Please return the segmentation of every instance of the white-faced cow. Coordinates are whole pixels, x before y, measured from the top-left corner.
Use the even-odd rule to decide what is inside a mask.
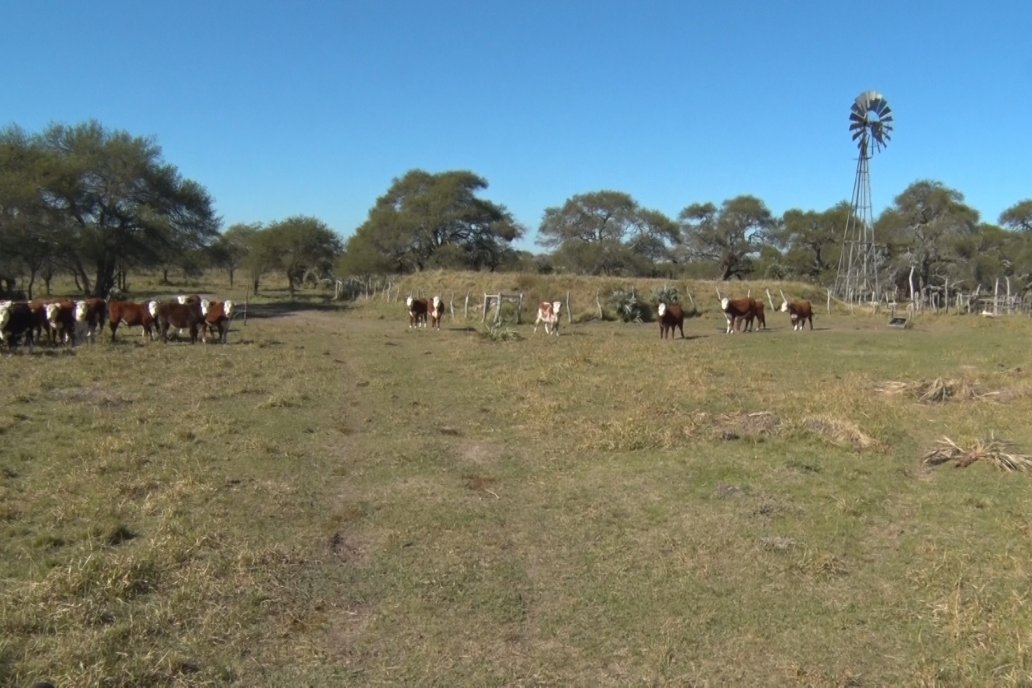
[[[545,334],[552,334],[559,335],[559,314],[562,303],[559,300],[552,302],[540,302],[533,332],[537,333],[538,324],[544,323]]]
[[[406,305],[408,309],[408,313],[410,318],[410,328],[426,327],[427,323],[428,304],[426,299],[417,299],[409,296],[406,301]]]
[[[657,310],[661,339],[665,339],[668,333],[673,340],[675,329],[680,331],[681,338],[685,337],[683,329],[684,314],[681,306],[674,304],[668,305],[660,301]]]
[[[434,296],[428,308],[429,322],[430,328],[440,330],[440,325],[444,310],[444,304],[439,296]]]
[[[813,329],[812,319],[813,315],[813,309],[810,301],[802,299],[789,302],[782,292],[783,302],[780,308],[781,312],[789,313],[794,332],[804,330],[804,322],[808,322],[810,331]]]
[[[208,330],[218,335],[218,339],[220,343],[227,343],[228,338],[229,322],[232,316],[234,303],[229,299],[224,302],[201,300],[201,308],[204,319],[203,326]]]
[[[31,352],[34,339],[34,316],[28,303],[21,301],[0,301],[0,342],[12,349],[24,338]]]
[[[76,307],[73,301],[55,301],[45,305],[46,318],[51,341],[55,343],[63,343],[74,346],[75,336],[76,314]]]
[[[117,328],[121,325],[142,327],[144,339],[149,336],[153,340],[156,327],[155,317],[157,305],[156,300],[144,303],[138,303],[123,301],[109,301],[108,306],[108,321],[111,333],[111,341],[114,342]]]
[[[77,330],[82,330],[81,335],[77,333],[77,338],[81,337],[90,342],[95,342],[96,335],[102,330],[107,314],[107,302],[100,298],[92,297],[76,302],[75,315]]]
[[[731,334],[739,327],[739,323],[744,323],[745,319],[755,312],[755,308],[756,300],[751,297],[745,297],[734,299],[723,297],[719,300],[727,322],[727,328],[726,333]]]

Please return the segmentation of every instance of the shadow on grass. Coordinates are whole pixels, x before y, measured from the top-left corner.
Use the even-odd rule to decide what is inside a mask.
[[[315,299],[297,299],[286,301],[279,301],[268,303],[248,303],[246,312],[248,319],[270,319],[303,312],[345,312],[349,307],[341,302],[328,301],[321,298]],[[238,314],[235,309],[234,322],[243,318],[242,305]]]

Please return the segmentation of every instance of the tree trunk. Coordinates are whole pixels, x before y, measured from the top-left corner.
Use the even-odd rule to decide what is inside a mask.
[[[231,290],[234,285],[234,272],[235,272],[233,267],[228,267],[229,286]]]

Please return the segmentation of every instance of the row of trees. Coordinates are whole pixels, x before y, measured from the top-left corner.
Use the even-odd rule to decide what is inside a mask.
[[[54,125],[33,136],[14,126],[0,131],[0,275],[24,276],[30,291],[38,278],[47,283],[56,273],[72,274],[83,293],[106,295],[113,286],[126,287],[126,274],[139,269],[192,273],[209,266],[227,269],[231,282],[241,270],[257,292],[263,275],[277,271],[287,276],[291,291],[307,279],[343,275],[361,276],[415,272],[429,268],[526,271],[729,279],[753,277],[796,279],[825,285],[834,282],[850,206],[845,202],[823,211],[793,209],[776,218],[760,199],[745,194],[722,202],[689,204],[674,218],[640,206],[628,193],[606,190],[576,195],[544,211],[536,240],[547,252],[537,255],[513,249],[513,242],[527,234],[505,207],[480,197],[488,181],[469,171],[426,172],[414,169],[393,182],[346,244],[319,219],[300,215],[267,224],[238,224],[221,231],[208,191],[164,161],[157,143],[90,122],[76,126]],[[984,223],[958,192],[933,181],[915,181],[875,222],[882,282],[904,285],[912,270],[920,287],[949,283],[988,286],[998,277],[1014,277],[1020,289],[1028,286],[1032,272],[1032,199],[1017,203],[1002,214],[996,225]]]
[[[212,265],[228,269],[232,280],[234,270],[245,267],[256,291],[262,275],[276,270],[285,273],[292,290],[308,274],[327,274],[343,249],[340,237],[317,218],[298,216],[267,225],[237,225],[221,233],[211,197],[200,183],[182,177],[174,166],[162,160],[160,149],[153,140],[105,130],[97,121],[74,126],[54,125],[34,136],[13,125],[0,132],[0,288],[12,288],[12,276],[22,276],[30,297],[37,279],[43,280],[48,293],[51,279],[58,274],[72,275],[83,294],[107,295],[113,287],[128,289],[127,276],[134,269],[160,270],[167,282],[170,270],[194,273]]]

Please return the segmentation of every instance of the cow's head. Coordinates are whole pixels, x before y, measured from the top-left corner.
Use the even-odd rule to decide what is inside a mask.
[[[414,300],[412,296],[408,296],[406,300],[406,307],[411,308]]]
[[[88,303],[84,300],[75,301],[74,319],[79,322],[84,322],[86,319],[88,311]]]
[[[0,301],[0,341],[3,337],[3,329],[7,324],[10,318],[10,314],[12,305],[12,301]]]
[[[787,301],[788,300],[783,300],[779,310],[782,312],[788,312],[789,310],[789,305]]]
[[[232,313],[233,305],[234,305],[232,301],[227,299],[223,304],[223,311],[226,318],[230,318]]]
[[[200,308],[202,316],[207,316],[208,311],[211,305],[211,301],[207,299],[201,299],[200,304]]]
[[[57,323],[58,316],[60,309],[60,305],[56,303],[47,303],[45,307],[46,318],[48,322],[53,323]]]
[[[153,319],[157,317],[158,304],[158,300],[152,300],[147,303],[147,310]]]
[[[552,307],[552,311],[554,315],[558,316],[561,306],[562,305],[560,301],[555,301],[551,303]]]
[[[664,315],[667,309],[666,305],[664,302],[660,302],[657,309],[657,314],[661,317]]]
[[[726,312],[728,308],[731,301],[729,297],[722,297],[720,300],[722,310]]]
[[[436,311],[440,308],[441,302],[441,300],[439,296],[434,296],[432,301],[433,305],[433,309]]]

